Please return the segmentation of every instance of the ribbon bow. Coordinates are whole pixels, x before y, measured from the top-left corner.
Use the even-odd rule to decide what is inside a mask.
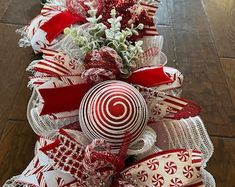
[[[64,130],[60,129],[58,137],[53,143],[41,148],[41,151],[48,155],[50,158],[54,160],[55,164],[54,167],[63,171],[68,172],[78,181],[75,181],[81,185],[89,186],[103,183],[108,184],[111,176],[115,174],[116,171],[121,170],[120,166],[125,165],[120,161],[124,161],[123,155],[115,155],[110,152],[110,147],[102,140],[95,140],[89,145],[85,147],[85,146],[79,143]]]
[[[63,130],[59,130],[58,138],[52,143],[40,149],[51,158],[55,162],[54,166],[58,169],[71,174],[76,180],[73,186],[98,186],[106,186],[110,184],[114,187],[128,186],[135,186],[139,187],[146,186],[150,187],[153,186],[168,186],[172,187],[185,186],[203,186],[202,178],[200,174],[201,164],[201,151],[180,149],[157,152],[137,162],[121,171],[118,171],[117,163],[117,155],[111,153],[107,145],[101,140],[94,140],[90,145],[86,146],[82,145]]]

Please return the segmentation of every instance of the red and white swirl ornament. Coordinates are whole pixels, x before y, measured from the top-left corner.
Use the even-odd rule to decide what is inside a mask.
[[[164,168],[167,174],[168,173],[170,175],[172,175],[176,173],[177,169],[177,165],[173,162],[170,161],[166,163],[164,167]]]
[[[159,174],[154,174],[156,175],[153,175],[152,179],[152,183],[154,187],[162,187],[164,183],[164,177],[163,176]]]
[[[127,135],[131,137],[130,143],[136,140],[142,133],[146,126],[148,119],[148,115],[147,106],[143,97],[139,92],[139,91],[129,84],[121,81],[106,81],[96,85],[90,89],[84,97],[80,106],[79,120],[81,125],[82,130],[89,139],[103,139],[111,145],[113,152],[118,151],[123,142],[124,137]]]

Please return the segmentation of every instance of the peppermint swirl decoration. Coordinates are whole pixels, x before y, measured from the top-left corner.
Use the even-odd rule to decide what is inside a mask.
[[[154,171],[158,169],[159,165],[159,161],[156,159],[151,159],[153,160],[149,160],[147,163],[147,167],[151,170]]]
[[[183,186],[183,182],[178,178],[173,178],[170,182],[170,183],[169,187],[179,187]]]
[[[154,176],[153,174],[152,180],[153,186],[156,187],[162,187],[164,183],[164,177],[163,176],[159,174],[155,174]]]
[[[148,173],[145,171],[139,171],[137,174],[138,179],[143,182],[146,182],[148,179]]]
[[[147,106],[143,97],[139,92],[139,91],[129,84],[121,81],[105,81],[97,85],[90,89],[84,97],[80,106],[79,116],[79,120],[81,125],[82,130],[86,136],[90,139],[103,139],[111,145],[112,151],[118,150],[123,143],[125,137],[127,134],[131,138],[130,142],[135,141],[142,133],[147,123],[148,119],[148,115]]]
[[[189,179],[193,177],[194,171],[194,170],[192,166],[185,166],[183,169],[183,175],[187,178]]]
[[[177,170],[177,165],[173,162],[170,161],[166,163],[164,167],[164,168],[167,174],[168,173],[170,175],[175,174]]]
[[[177,154],[179,160],[183,162],[185,162],[189,160],[189,156],[190,156],[188,151],[182,151]]]

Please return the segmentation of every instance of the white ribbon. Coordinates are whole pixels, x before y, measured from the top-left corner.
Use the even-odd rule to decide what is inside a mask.
[[[127,153],[129,155],[137,155],[145,153],[152,149],[156,141],[157,136],[154,130],[148,126],[147,126],[142,135],[135,141],[130,145],[128,150]]]

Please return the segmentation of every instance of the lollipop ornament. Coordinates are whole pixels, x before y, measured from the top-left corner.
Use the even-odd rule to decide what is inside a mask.
[[[110,144],[113,152],[118,151],[123,142],[125,135],[130,135],[131,137],[130,143],[135,141],[143,132],[147,124],[148,118],[148,113],[147,106],[143,97],[139,92],[139,91],[129,84],[121,81],[107,81],[99,84],[90,89],[84,97],[80,106],[79,120],[81,125],[82,130],[87,137],[92,140],[95,139],[103,139]]]

